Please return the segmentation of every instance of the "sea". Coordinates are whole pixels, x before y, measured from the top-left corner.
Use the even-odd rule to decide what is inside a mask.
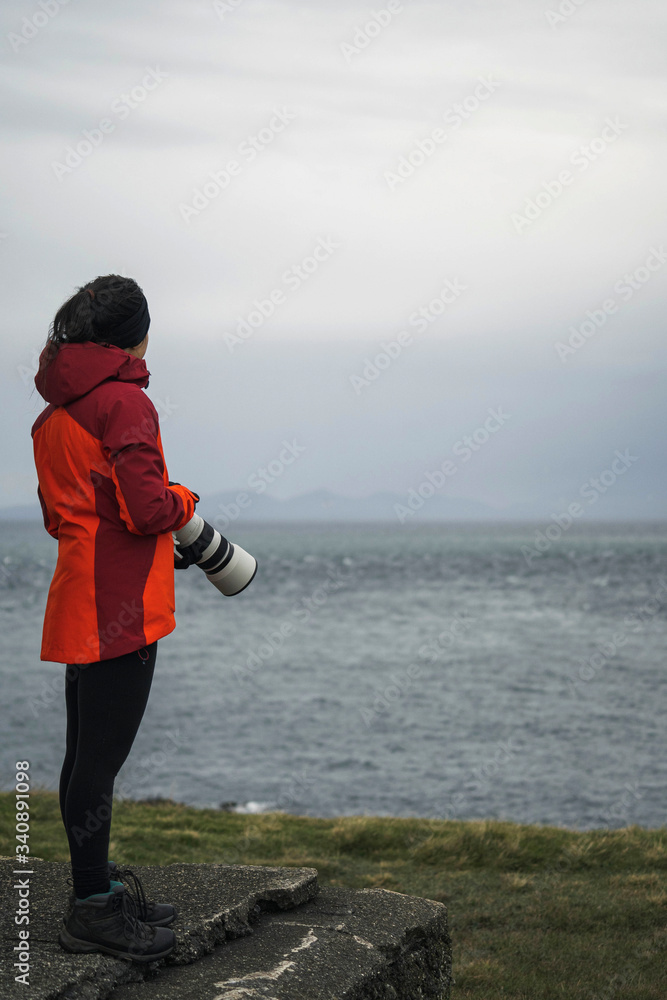
[[[116,779],[116,795],[129,799],[168,798],[196,806],[251,813],[279,809],[289,813],[325,817],[359,815],[506,820],[583,830],[665,826],[667,795],[667,523],[578,523],[560,527],[553,523],[334,524],[236,524],[229,536],[255,555],[260,569],[250,588],[233,598],[222,597],[196,566],[176,573],[177,628],[161,640],[149,703],[130,755]],[[4,650],[0,670],[2,789],[13,788],[15,761],[28,760],[33,784],[56,790],[65,743],[64,665],[40,661],[41,627],[58,545],[38,522],[0,523],[0,618]]]

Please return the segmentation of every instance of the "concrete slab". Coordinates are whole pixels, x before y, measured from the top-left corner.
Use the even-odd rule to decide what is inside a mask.
[[[322,1000],[449,1000],[451,984],[451,951],[446,908],[440,903],[374,888],[361,890],[322,888],[318,896],[294,910],[263,914],[250,936],[230,941],[193,965],[160,969],[157,978],[118,987],[111,996],[113,1000]]]
[[[149,899],[172,902],[180,913],[173,927],[178,945],[167,959],[144,967],[100,953],[72,956],[58,945],[57,937],[70,889],[66,880],[70,873],[69,864],[48,862],[35,858],[18,875],[12,874],[21,868],[13,858],[0,858],[0,897],[3,903],[0,921],[0,997],[5,1000],[21,997],[25,1000],[53,1000],[62,996],[70,1000],[104,1000],[121,983],[136,981],[167,962],[174,964],[193,963],[223,941],[251,933],[251,924],[257,920],[264,909],[285,909],[298,906],[317,893],[317,871],[309,868],[279,868],[214,864],[181,864],[166,866],[137,866],[132,868],[141,879]],[[14,967],[20,929],[29,929],[29,986],[17,983],[15,977],[20,971]],[[20,906],[20,882],[28,883],[29,924],[16,924],[15,917]]]

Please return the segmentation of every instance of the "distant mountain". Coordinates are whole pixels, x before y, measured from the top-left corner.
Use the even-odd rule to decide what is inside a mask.
[[[402,505],[405,522],[418,519],[433,520],[495,520],[498,515],[494,509],[476,501],[434,496],[424,502],[412,515],[404,497],[393,493],[376,493],[364,498],[351,498],[339,495],[327,490],[317,490],[286,500],[280,500],[246,491],[244,508],[238,503],[239,493],[224,492],[203,497],[197,508],[201,515],[213,523],[218,519],[221,531],[225,520],[232,522],[236,520],[284,522],[289,521],[356,521],[371,522],[386,521],[400,523],[394,505]],[[419,501],[418,496],[413,502],[417,508]]]
[[[400,523],[393,505],[403,505],[404,521],[429,520],[496,520],[499,515],[494,509],[476,501],[434,496],[425,501],[414,514],[407,513],[406,497],[387,492],[356,499],[347,497],[322,489],[284,500],[248,491],[227,491],[203,496],[197,507],[198,512],[221,530],[229,523],[239,520],[246,522],[295,522],[358,521],[367,522],[384,521]],[[42,520],[42,514],[38,504],[7,507],[0,509],[0,520],[8,521]],[[418,497],[412,500],[416,507],[419,503]]]
[[[407,523],[454,521],[496,522],[501,521],[529,521],[551,523],[553,514],[560,514],[567,509],[567,500],[554,503],[543,497],[498,509],[474,500],[442,496],[437,492],[424,500],[412,490],[410,495],[381,492],[362,498],[345,497],[325,489],[321,489],[283,500],[246,490],[219,492],[203,496],[197,508],[198,512],[221,531],[236,521],[265,523],[332,522],[387,522],[395,524]],[[620,497],[611,491],[592,506],[584,505],[579,519],[589,521],[634,521],[667,519],[667,507],[663,498],[652,494]],[[38,503],[0,508],[0,521],[41,521],[43,517]]]

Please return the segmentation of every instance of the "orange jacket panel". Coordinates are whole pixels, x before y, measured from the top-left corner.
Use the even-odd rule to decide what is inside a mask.
[[[156,409],[143,391],[150,376],[144,362],[115,347],[84,343],[63,345],[48,368],[43,353],[35,383],[48,404],[31,429],[45,527],[58,541],[58,558],[47,601],[40,659],[66,663],[86,663],[109,659],[141,648],[173,631],[175,624],[173,541],[170,533],[186,524],[193,515],[198,496],[181,485],[169,486]]]

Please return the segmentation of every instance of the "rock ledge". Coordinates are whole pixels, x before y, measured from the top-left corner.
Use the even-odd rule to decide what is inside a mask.
[[[0,996],[5,1000],[107,1000],[157,1000],[167,996],[172,1000],[378,1000],[449,1000],[451,980],[451,952],[446,909],[441,903],[379,889],[318,888],[316,869],[196,864],[132,867],[143,883],[149,898],[172,902],[180,914],[173,925],[178,945],[167,959],[145,966],[101,954],[70,955],[59,946],[56,933],[67,901],[69,865],[31,859],[31,875],[14,875],[14,859],[0,859],[0,881],[4,901],[1,934]],[[30,986],[14,982],[14,946],[19,943],[14,914],[18,893],[12,887],[19,878],[30,878]]]

